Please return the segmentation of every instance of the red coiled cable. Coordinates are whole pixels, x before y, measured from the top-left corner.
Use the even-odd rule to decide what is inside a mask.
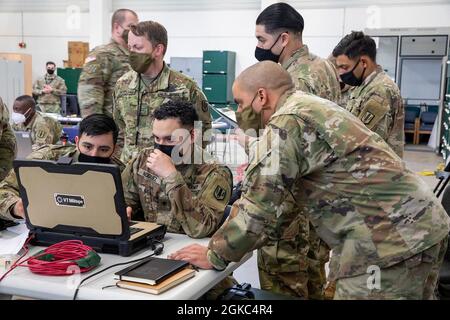
[[[31,272],[42,275],[53,276],[64,276],[76,273],[82,273],[87,272],[93,269],[97,266],[100,259],[94,250],[90,246],[84,245],[82,241],[74,240],[64,241],[53,245],[21,262],[23,257],[25,257],[29,251],[27,244],[31,239],[30,237],[25,244],[25,252],[0,279],[1,282],[6,276],[8,274],[17,267],[28,267]],[[98,257],[92,261],[93,256]],[[84,262],[79,262],[84,260]]]

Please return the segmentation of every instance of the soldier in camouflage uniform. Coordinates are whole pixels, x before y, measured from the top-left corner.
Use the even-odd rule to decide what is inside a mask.
[[[101,114],[94,114],[80,121],[79,135],[76,139],[76,145],[49,145],[43,146],[31,153],[27,158],[38,160],[51,160],[55,161],[62,157],[70,157],[76,162],[112,163],[118,165],[122,172],[125,166],[121,161],[113,156],[118,130],[112,118],[106,116]],[[19,196],[18,183],[15,173],[12,169],[3,182],[0,183],[0,218],[8,220],[19,219],[24,218],[24,210],[22,201]]]
[[[66,94],[67,88],[64,79],[54,74],[56,66],[54,62],[47,62],[46,66],[47,70],[47,73],[36,81],[33,86],[33,95],[37,97],[37,102],[39,107],[42,112],[55,113],[61,114],[61,96]]]
[[[339,76],[340,91],[341,93],[340,98],[336,103],[341,106],[341,107],[346,108],[351,92],[351,91],[354,87],[344,83]],[[331,54],[327,59],[328,61],[332,63],[335,69],[337,69],[336,58]]]
[[[361,120],[368,128],[377,133],[383,138],[400,157],[403,157],[404,147],[404,108],[402,99],[399,88],[389,76],[382,70],[381,66],[376,64],[376,45],[374,40],[360,32],[353,32],[343,38],[333,51],[333,56],[336,57],[336,62],[342,81],[350,85],[355,87],[351,92],[346,108]]]
[[[129,37],[131,71],[127,73],[119,79],[115,88],[113,99],[114,109],[114,118],[120,129],[118,144],[122,148],[120,158],[125,163],[138,154],[141,149],[152,146],[153,142],[151,124],[153,120],[153,111],[162,104],[169,101],[184,101],[193,104],[202,124],[203,132],[211,128],[211,117],[208,103],[205,96],[193,80],[186,76],[169,68],[163,60],[167,45],[167,30],[157,22],[145,21],[131,27]]]
[[[335,253],[330,264],[330,278],[338,280],[335,299],[432,299],[440,267],[446,250],[450,221],[444,209],[422,179],[405,167],[403,162],[379,135],[371,131],[347,111],[333,103],[293,89],[293,84],[285,85],[290,75],[277,65],[267,61],[250,67],[239,76],[232,89],[240,109],[250,107],[259,114],[267,125],[264,133],[257,143],[254,159],[246,172],[243,196],[233,206],[230,216],[219,230],[213,235],[208,248],[198,245],[191,245],[176,252],[170,257],[189,261],[200,267],[221,270],[231,261],[238,261],[248,252],[265,245],[269,241],[297,238],[298,212],[306,213],[319,235]],[[291,264],[290,256],[282,254],[271,257],[279,264]],[[259,91],[263,98],[256,103],[250,103],[255,91]],[[303,244],[299,239],[298,246],[291,249],[295,252]]]
[[[9,113],[7,108],[0,96],[0,181],[2,181],[7,175],[9,171],[12,167],[12,163],[16,153],[16,141],[15,136],[13,132],[9,123]]]
[[[201,238],[209,236],[215,232],[223,219],[224,210],[230,198],[232,190],[232,175],[229,169],[216,163],[199,146],[195,150],[195,155],[191,154],[195,147],[192,135],[194,128],[194,122],[199,119],[191,104],[180,102],[172,102],[157,108],[154,112],[153,134],[155,141],[155,149],[147,148],[140,151],[137,157],[130,161],[122,175],[126,203],[130,206],[127,210],[132,220],[143,220],[168,226],[168,232],[185,234],[194,238]],[[206,299],[214,299],[226,289],[237,283],[232,277],[228,277],[206,294]],[[173,148],[183,149],[183,146],[191,150],[186,153],[186,163],[177,163],[176,159],[171,158]],[[180,144],[174,145],[175,141],[185,141]],[[177,139],[178,131],[182,136]],[[199,159],[194,158],[199,155]]]
[[[332,63],[309,52],[307,45],[303,44],[302,35],[304,24],[303,17],[291,6],[285,3],[276,3],[263,10],[256,20],[256,29],[255,33],[258,43],[254,54],[258,60],[271,60],[279,63],[288,71],[292,78],[296,89],[313,94],[325,99],[338,103],[340,99],[340,88],[337,71]],[[304,246],[303,252],[299,251],[296,260],[300,262],[295,266],[283,266],[278,265],[272,266],[272,261],[259,255],[258,262],[261,288],[311,299],[322,299],[324,286],[326,282],[325,264],[329,259],[329,249],[318,237],[313,229],[309,230],[306,216],[303,221],[299,223],[299,234],[303,234],[303,241],[309,246]],[[294,245],[285,240],[278,243],[270,243],[260,250],[261,255],[270,255],[269,251],[278,251],[285,250],[289,252]],[[285,280],[286,274],[298,268],[303,271],[296,273],[296,280],[299,284],[296,292],[278,285],[281,283],[290,282],[294,279]]]
[[[155,148],[146,148],[141,151],[136,158],[129,162],[122,176],[126,203],[133,209],[134,216],[143,214],[143,218],[147,221],[166,225],[169,232],[184,233],[195,238],[206,237],[215,232],[222,219],[225,207],[230,199],[232,187],[232,179],[230,170],[226,167],[218,165],[201,150],[196,150],[200,158],[193,162],[190,154],[188,161],[177,164],[171,157],[173,141],[185,140],[184,145],[191,143],[188,149],[194,148],[193,139],[188,135],[194,131],[194,121],[198,121],[198,116],[191,105],[183,102],[174,102],[160,106],[154,113],[155,118],[152,131],[156,143]],[[181,130],[189,138],[176,136],[176,130]]]
[[[62,127],[58,121],[51,117],[49,117],[36,110],[35,100],[30,96],[24,95],[17,98],[16,99],[13,106],[13,121],[14,123],[12,127],[14,131],[25,131],[30,132],[32,144],[32,149],[35,150],[42,145],[53,144],[57,144],[60,140],[62,132]]]
[[[111,23],[112,27],[111,41],[109,44],[98,46],[91,51],[86,59],[78,84],[78,99],[82,118],[94,113],[103,113],[112,117],[112,97],[114,89],[118,79],[127,72],[131,70],[129,62],[129,54],[127,41],[130,25],[138,23],[138,16],[134,11],[126,9],[119,9],[113,14]]]

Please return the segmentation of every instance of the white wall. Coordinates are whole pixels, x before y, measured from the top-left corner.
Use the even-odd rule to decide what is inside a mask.
[[[38,77],[45,73],[45,63],[50,60],[55,62],[59,68],[63,66],[63,60],[67,60],[68,56],[68,41],[89,41],[89,21],[87,13],[81,13],[79,23],[73,23],[65,13],[24,13],[24,40],[26,44],[26,49],[19,48],[18,44],[22,41],[21,34],[21,13],[2,13],[0,15],[0,52],[11,52],[32,54],[33,63],[33,82]]]
[[[256,42],[254,35],[254,23],[260,10],[222,11],[208,11],[166,11],[138,12],[141,20],[155,20],[161,22],[167,29],[170,36],[166,61],[170,61],[170,56],[201,57],[203,50],[232,50],[237,52],[237,73],[255,62],[254,53]],[[359,30],[369,27],[389,28],[398,27],[450,27],[450,4],[429,5],[362,7],[322,9],[304,9],[297,7],[305,19],[304,41],[316,55],[327,57],[341,37],[352,30]],[[62,60],[67,59],[67,41],[89,41],[89,13],[81,13],[79,28],[69,28],[67,23],[71,19],[64,13],[24,13],[24,32],[27,49],[17,48],[20,41],[21,25],[20,13],[2,13],[0,15],[0,52],[27,52],[33,55],[33,80],[45,72],[45,61],[52,60],[62,67]]]
[[[256,42],[254,35],[254,23],[260,11],[247,10],[249,11],[200,11],[178,12],[171,11],[139,12],[140,20],[155,20],[160,22],[167,28],[169,35],[169,43],[166,61],[170,61],[170,56],[189,57],[201,57],[203,50],[231,50],[237,52],[237,74],[244,69],[255,62],[254,53]],[[327,57],[342,37],[353,30],[362,30],[366,28],[437,27],[450,27],[450,5],[416,5],[412,6],[390,6],[368,7],[323,9],[304,9],[297,7],[305,19],[304,41],[309,47],[311,51],[322,57]]]
[[[370,8],[347,8],[345,11],[346,16],[344,29],[346,33],[356,29],[361,29],[366,27],[379,28],[403,28],[414,27],[419,28],[446,27],[450,27],[450,4],[446,5],[420,5],[398,6],[382,6],[378,7],[374,6]]]
[[[170,56],[185,57],[202,57],[202,50],[227,50],[236,51],[237,55],[237,72],[256,62],[254,55],[255,42],[254,33],[254,22],[260,11],[200,11],[178,12],[147,12],[139,13],[140,20],[154,20],[159,22],[165,26],[168,32],[169,36],[168,50],[166,54],[166,61],[170,62]]]

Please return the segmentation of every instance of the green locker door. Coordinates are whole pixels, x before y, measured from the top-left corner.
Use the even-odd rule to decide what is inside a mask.
[[[234,78],[235,74],[235,56],[236,56],[235,52],[227,51],[203,51],[203,73],[212,74],[228,74]]]
[[[231,101],[231,87],[227,75],[205,74],[203,76],[203,90],[209,102],[214,103],[224,104]]]
[[[79,79],[82,69],[83,68],[57,68],[57,75],[64,79],[67,87],[67,94],[77,94],[77,88]]]

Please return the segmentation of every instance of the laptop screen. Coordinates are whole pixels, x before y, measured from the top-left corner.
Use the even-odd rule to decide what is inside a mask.
[[[50,161],[22,160],[14,160],[14,166],[19,184],[19,188],[26,212],[27,223],[31,228],[49,229],[61,232],[73,232],[85,235],[124,236],[125,226],[128,228],[119,167],[112,165],[90,164],[81,163],[69,164],[60,164]]]
[[[16,131],[14,132],[17,144],[17,153],[16,158],[26,158],[32,151],[32,143],[31,139],[30,132],[22,131]]]

